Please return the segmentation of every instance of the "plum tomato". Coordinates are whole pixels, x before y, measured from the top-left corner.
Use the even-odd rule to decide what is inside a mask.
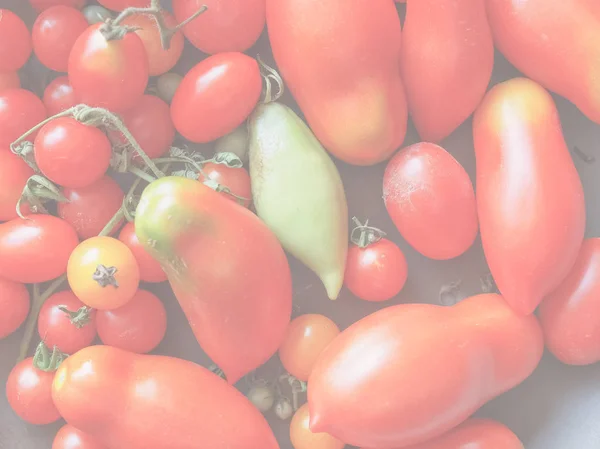
[[[123,242],[132,252],[138,264],[140,273],[140,280],[149,283],[157,283],[167,281],[167,276],[165,272],[158,261],[152,257],[140,243],[135,232],[135,226],[133,222],[128,222],[123,228],[119,235],[119,240]]]
[[[229,199],[241,203],[245,207],[249,207],[252,197],[250,176],[247,170],[242,167],[232,167],[219,163],[206,163],[203,167],[203,173],[205,176],[199,179],[204,182],[209,181],[217,183],[221,186],[228,189],[235,197],[225,192],[220,192]]]
[[[29,0],[30,3],[35,10],[39,13],[53,6],[61,5],[68,6],[79,9],[83,8],[86,4],[86,0]]]
[[[59,76],[49,83],[44,92],[43,98],[43,102],[46,108],[48,116],[53,116],[80,103],[77,98],[67,76]]]
[[[19,88],[21,85],[20,78],[18,72],[14,71],[9,71],[7,72],[0,72],[0,92],[5,90]]]
[[[0,9],[0,72],[15,71],[20,69],[27,61],[31,53],[32,49],[31,35],[27,27],[21,18],[11,11],[7,9]]]
[[[308,404],[304,404],[295,413],[290,423],[290,440],[294,449],[343,449],[346,445],[327,433],[314,433],[310,430],[309,423],[310,420]]]
[[[23,323],[26,319],[30,309],[30,298],[29,293],[25,285],[0,278],[0,310],[3,310],[0,314],[0,339],[4,338],[16,331]]]
[[[90,435],[79,430],[73,426],[66,423],[57,433],[54,439],[51,449],[107,449],[100,442]]]
[[[0,92],[0,150],[4,148],[8,149],[10,144],[12,143],[22,135],[46,118],[46,110],[43,103],[36,95],[29,91],[21,88],[11,89]],[[35,134],[28,139],[32,140]]]
[[[27,181],[35,172],[18,156],[9,151],[0,151],[0,222],[11,220],[17,217],[16,206],[18,201],[22,194]],[[21,208],[21,213],[26,214],[30,212],[28,206],[24,204]]]

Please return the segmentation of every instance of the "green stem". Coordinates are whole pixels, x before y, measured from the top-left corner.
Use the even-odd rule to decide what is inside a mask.
[[[265,92],[263,102],[265,104],[276,101],[284,94],[285,90],[285,85],[282,78],[276,70],[264,63],[259,55],[257,55],[257,60],[260,67],[262,76],[265,83]],[[272,90],[272,84],[274,81],[277,86],[278,92],[273,95]]]
[[[45,372],[55,372],[63,361],[69,356],[61,352],[55,345],[51,354],[48,348],[42,340],[37,347],[33,359],[33,365],[38,369]]]
[[[149,183],[151,183],[156,180],[156,178],[135,166],[131,166],[130,168],[129,166],[128,172],[148,182]]]
[[[352,243],[353,243],[361,248],[365,248],[370,245],[377,242],[387,235],[385,232],[377,228],[368,225],[368,219],[363,225],[356,216],[352,219],[356,226],[351,233],[351,239]]]

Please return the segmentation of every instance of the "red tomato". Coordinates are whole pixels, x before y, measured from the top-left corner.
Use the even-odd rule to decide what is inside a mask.
[[[0,92],[0,149],[4,148],[8,149],[9,145],[34,126],[43,121],[46,117],[46,110],[41,100],[28,90],[17,88],[19,89],[10,89]],[[33,141],[35,134],[27,139]]]
[[[163,282],[167,280],[167,276],[165,272],[158,261],[151,256],[140,243],[135,232],[135,226],[133,222],[128,222],[121,231],[119,236],[119,240],[126,244],[133,254],[139,266],[140,276],[140,280],[145,282],[154,283]]]
[[[250,177],[247,170],[243,167],[237,168],[230,167],[224,164],[208,163],[203,166],[203,173],[206,175],[204,181],[209,180],[217,183],[224,187],[228,188],[232,194],[245,199],[242,204],[246,207],[249,207],[252,198],[251,183]],[[221,192],[225,197],[236,202],[240,202],[237,198],[224,192]]]
[[[118,183],[106,175],[98,181],[88,186],[74,189],[68,188],[63,189],[63,195],[70,202],[58,202],[58,215],[73,226],[80,238],[84,240],[98,235],[117,212],[123,204],[124,194]],[[120,226],[116,225],[113,232]]]
[[[51,449],[106,449],[98,440],[68,424],[66,424],[60,429],[56,435]]]
[[[32,33],[33,49],[39,61],[47,67],[58,72],[66,72],[68,68],[68,61],[70,52],[77,38],[87,29],[89,25],[82,12],[77,9],[67,6],[54,6],[43,11],[37,18],[32,29]]]
[[[149,0],[98,0],[98,3],[107,8],[117,11],[121,11],[128,7],[145,7],[149,5]]]
[[[187,73],[180,84],[171,103],[171,115],[176,128],[186,139],[199,143],[212,141],[234,130],[249,116],[260,98],[262,87],[262,80],[257,61],[241,53],[221,53],[204,59]]]
[[[15,332],[23,323],[27,317],[30,307],[30,300],[29,293],[25,285],[0,278],[0,308],[2,312],[0,315],[0,340]]]
[[[21,84],[19,74],[15,71],[11,71],[7,72],[0,72],[0,92],[10,89],[19,88]]]
[[[68,260],[71,253],[79,243],[76,232],[71,225],[59,218],[48,215],[35,214],[23,219],[17,218],[0,225],[0,277],[23,283],[40,283],[49,281],[60,276],[66,272]]]
[[[383,181],[383,195],[387,211],[405,240],[426,257],[439,260],[451,259],[464,253],[472,244],[477,236],[478,228],[477,207],[473,186],[465,169],[443,148],[431,143],[419,143],[410,146],[397,153],[387,165]]]
[[[109,448],[162,448],[195,449],[199,448],[278,449],[278,444],[265,418],[240,392],[206,369],[191,362],[171,357],[152,355],[139,355],[108,346],[91,346],[65,359],[56,373],[52,388],[52,396],[57,408],[68,423],[89,434]],[[161,429],[155,433],[149,429]]]
[[[19,157],[8,151],[0,151],[0,222],[10,220],[17,218],[16,205],[23,192],[26,182],[34,173],[32,169]],[[21,209],[21,213],[25,214],[29,212],[29,208],[25,205]]]
[[[98,311],[97,319],[98,335],[104,344],[110,346],[137,353],[146,353],[155,349],[165,336],[167,325],[167,315],[163,304],[158,297],[148,291],[140,289],[128,303],[118,309]]]
[[[32,50],[31,36],[27,27],[21,18],[8,9],[0,9],[0,72],[15,71],[20,69],[27,62]]]
[[[40,170],[48,179],[61,186],[74,188],[85,187],[94,183],[103,177],[109,167],[112,148],[110,142],[104,133],[97,128],[83,124],[70,117],[62,117],[51,121],[41,128],[34,142],[35,160]]]
[[[346,444],[326,433],[313,433],[310,429],[309,424],[310,420],[308,404],[304,404],[295,413],[290,423],[290,440],[294,449],[343,449]]]
[[[90,106],[101,107],[117,111],[125,110],[135,106],[144,93],[148,80],[148,60],[144,45],[139,37],[134,33],[128,33],[123,39],[107,41],[99,29],[105,24],[97,24],[89,27],[77,40],[74,45],[69,57],[68,71],[69,79],[77,96],[81,102]]]
[[[324,315],[316,314],[306,314],[296,318],[290,323],[283,341],[279,349],[279,357],[285,369],[293,376],[302,381],[307,381],[314,365],[318,357],[325,348],[340,332],[338,326],[330,319]]]
[[[32,6],[36,11],[41,12],[50,7],[59,5],[70,6],[75,8],[80,9],[86,4],[86,0],[28,0]]]
[[[544,297],[556,289],[573,267],[584,237],[586,218],[584,194],[580,179],[563,136],[558,112],[550,94],[535,82],[522,78],[517,78],[496,85],[486,96],[474,115],[473,128],[477,178],[477,202],[483,248],[492,275],[501,293],[514,309],[525,314],[532,313]]]
[[[90,345],[96,337],[96,320],[95,311],[90,311],[90,320],[86,324],[82,323],[72,322],[71,317],[65,312],[58,308],[64,306],[71,312],[76,312],[86,306],[70,291],[63,291],[53,295],[46,300],[40,311],[38,319],[38,332],[40,337],[49,348],[57,347],[60,351],[68,354],[72,354]]]
[[[227,1],[215,0],[174,0],[172,4],[175,16],[179,23],[190,17],[205,4],[208,8],[204,13],[184,27],[184,33],[191,43],[203,52],[211,54],[236,51],[242,52],[247,50],[257,41],[265,26],[265,0],[231,0]]]
[[[67,76],[60,76],[52,81],[45,89],[43,97],[43,101],[49,116],[55,115],[80,103],[77,98],[69,81]]]
[[[6,385],[6,396],[9,404],[15,413],[23,420],[31,424],[44,425],[54,422],[60,419],[60,415],[53,402],[51,394],[52,390],[52,383],[55,373],[42,371],[33,366],[33,358],[27,358],[16,365],[10,373]]]

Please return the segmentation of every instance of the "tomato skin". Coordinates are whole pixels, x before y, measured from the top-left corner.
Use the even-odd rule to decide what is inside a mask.
[[[244,207],[249,207],[252,196],[250,175],[244,167],[236,168],[230,167],[224,164],[208,163],[203,166],[204,180],[210,180],[218,183],[230,189],[231,193],[245,199],[243,202]],[[238,203],[238,199],[224,192],[220,193],[227,198]]]
[[[0,151],[0,222],[11,220],[17,217],[16,206],[18,201],[21,196],[27,180],[34,174],[33,170],[18,156],[8,151]],[[29,208],[26,204],[21,207],[21,213],[25,214],[29,213]]]
[[[115,111],[121,111],[134,107],[144,93],[148,82],[148,60],[144,45],[139,37],[134,33],[129,33],[120,40],[107,41],[99,30],[103,24],[96,24],[91,26],[79,36],[73,47],[69,57],[68,76],[75,93],[81,102],[90,106],[106,108]]]
[[[33,49],[40,62],[52,70],[59,72],[66,72],[68,68],[68,61],[70,52],[76,40],[89,26],[87,21],[80,10],[71,7],[59,5],[46,9],[39,15],[34,23],[32,30],[32,35]]]
[[[86,348],[65,360],[58,369],[53,383],[52,396],[59,411],[68,423],[89,434],[110,448],[125,447],[132,449],[157,449],[171,447],[182,449],[195,449],[199,447],[249,449],[278,449],[277,442],[264,417],[240,392],[206,369],[191,362],[166,356],[140,355],[107,346],[95,346]],[[143,422],[145,426],[130,425],[134,421]],[[148,392],[153,391],[157,394],[139,395],[141,391]],[[162,432],[147,432],[152,428],[160,428]],[[173,401],[163,402],[168,397]],[[115,421],[114,415],[121,417]]]
[[[500,291],[512,307],[520,313],[532,313],[544,296],[555,290],[573,267],[584,237],[586,217],[583,188],[562,133],[560,121],[553,99],[546,90],[531,80],[516,78],[497,85],[489,91],[475,115],[473,125],[476,166],[477,203],[483,249],[492,274]]]
[[[158,261],[153,258],[140,243],[135,232],[135,226],[133,222],[128,222],[123,228],[119,235],[119,240],[126,244],[133,254],[138,264],[140,272],[140,280],[149,283],[157,283],[167,281],[167,275]]]
[[[535,316],[516,314],[499,295],[485,294],[468,298],[451,307],[422,304],[403,304],[383,309],[360,320],[342,332],[321,354],[309,379],[308,397],[311,419],[310,427],[313,432],[326,432],[347,443],[361,447],[384,448],[401,447],[421,443],[441,435],[464,421],[486,402],[521,383],[533,372],[542,357],[544,346],[542,331]]]
[[[43,101],[49,116],[55,115],[80,103],[77,98],[69,81],[67,76],[59,76],[49,83],[44,92]]]
[[[265,0],[230,0],[226,2],[218,0],[173,0],[172,5],[178,24],[190,17],[204,5],[208,7],[207,11],[184,27],[183,32],[190,42],[196,47],[205,53],[212,54],[236,51],[244,52],[257,42],[265,26]]]
[[[393,1],[381,0],[362,0],[349,3],[344,0],[267,0],[267,25],[274,58],[286,84],[303,112],[310,127],[323,146],[339,159],[354,165],[371,165],[387,159],[401,144],[405,136],[407,124],[407,105],[399,68],[401,36],[400,20]]]
[[[17,218],[0,225],[0,252],[2,256],[0,260],[0,277],[17,282],[26,283],[40,283],[49,281],[58,277],[65,273],[69,256],[79,242],[76,232],[68,223],[61,219],[50,215],[35,214],[23,219]]]
[[[6,385],[6,396],[9,404],[15,413],[23,420],[31,424],[40,425],[44,425],[52,423],[60,419],[60,415],[53,402],[51,394],[52,384],[54,376],[54,372],[45,372],[38,369],[33,365],[33,358],[27,358],[16,365],[10,373]]]
[[[447,260],[461,255],[473,244],[478,232],[477,204],[472,183],[465,169],[446,150],[432,143],[417,143],[400,151],[391,159],[386,168],[383,181],[383,195],[386,208],[394,223],[406,241],[418,251],[427,257],[439,260]]]
[[[20,17],[8,9],[0,9],[0,72],[17,71],[27,62],[32,50],[31,35],[26,25]]]
[[[99,4],[109,9],[116,11],[121,11],[128,7],[145,7],[149,5],[149,0],[98,0]]]
[[[223,53],[208,57],[192,68],[185,76],[177,89],[171,104],[171,115],[176,129],[187,139],[197,143],[205,143],[216,139],[232,131],[244,122],[255,107],[261,95],[262,81],[257,61],[241,53]]]
[[[0,315],[0,339],[4,338],[16,331],[23,323],[27,317],[30,309],[30,298],[29,293],[25,285],[0,278],[0,308],[4,311]]]
[[[290,439],[294,449],[343,449],[345,444],[330,435],[326,433],[312,433],[309,426],[310,417],[308,404],[304,404],[297,410],[292,419],[290,425]]]
[[[51,449],[106,449],[98,440],[83,432],[68,424],[66,424],[58,431],[54,439],[53,444]]]
[[[286,256],[277,238],[255,214],[226,199],[215,191],[195,180],[172,176],[159,179],[148,186],[143,193],[135,217],[136,234],[148,252],[159,261],[167,273],[172,288],[202,348],[225,373],[229,383],[233,384],[246,374],[266,362],[278,349],[282,341],[291,316],[291,274]]]
[[[10,89],[0,92],[0,151],[4,148],[8,149],[10,144],[30,129],[42,121],[46,118],[46,110],[41,100],[34,94],[27,90],[19,88],[17,89]],[[28,138],[31,140],[36,136],[34,134]]]
[[[20,79],[18,72],[14,71],[9,71],[7,72],[0,72],[0,92],[10,89],[20,88],[21,84]]]
[[[86,4],[86,0],[29,0],[29,2],[35,10],[39,13],[51,7],[59,5],[69,6],[74,8],[81,9]]]

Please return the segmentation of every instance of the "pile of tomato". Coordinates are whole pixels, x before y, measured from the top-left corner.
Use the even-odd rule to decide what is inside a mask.
[[[276,449],[280,446],[265,416],[289,422],[289,438],[294,449],[341,449],[348,445],[368,449],[522,449],[518,436],[502,423],[472,417],[484,404],[524,382],[537,368],[545,348],[566,365],[589,365],[600,361],[600,239],[584,238],[586,215],[583,187],[564,138],[552,92],[567,97],[593,122],[600,123],[600,3],[595,1],[499,0],[408,0],[405,6],[390,0],[171,0],[31,0],[0,12],[0,340],[22,329],[19,357],[6,380],[7,403],[24,422],[40,426],[65,421],[55,437],[52,449]],[[413,302],[388,305],[402,291],[412,271],[400,246],[435,261],[452,261],[470,250],[479,235],[490,270],[482,293],[445,306]],[[381,307],[341,331],[334,315],[294,313],[298,294],[295,269],[303,264],[321,296],[336,300],[342,291]],[[156,285],[169,285],[199,345],[214,364],[207,368],[181,358],[155,353],[167,331],[167,311]],[[358,210],[338,170],[355,165],[353,189],[361,185],[361,167],[382,164],[381,196],[369,200],[382,203],[402,239],[401,246]],[[465,168],[441,145],[464,123],[472,127],[476,164],[476,189]],[[496,48],[523,74],[490,88]],[[405,145],[409,115],[421,142]],[[254,52],[262,34],[273,56]],[[338,300],[330,310],[343,310],[345,300]],[[181,57],[193,47],[194,62]],[[280,373],[262,369],[274,362]]]

